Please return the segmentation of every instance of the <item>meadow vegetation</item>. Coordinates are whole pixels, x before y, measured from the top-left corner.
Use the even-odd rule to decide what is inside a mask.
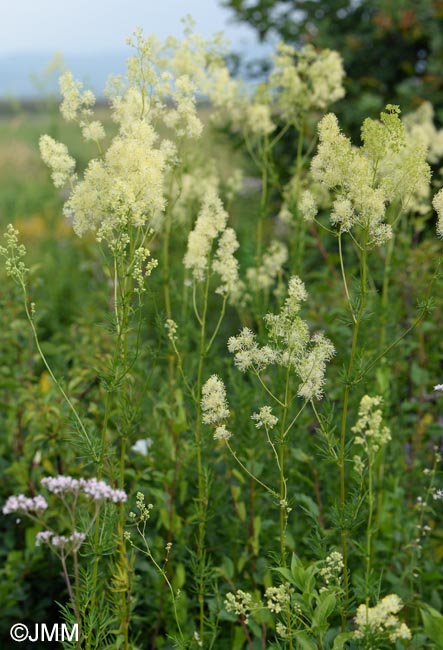
[[[340,52],[279,44],[268,79],[252,86],[230,76],[223,38],[201,39],[187,23],[183,38],[161,42],[138,29],[129,41],[133,49],[125,77],[110,80],[105,108],[67,71],[60,77],[61,113],[18,114],[0,120],[0,220],[3,227],[0,303],[1,532],[0,635],[7,646],[13,622],[58,621],[79,625],[79,640],[62,642],[63,648],[105,649],[326,650],[443,649],[442,521],[443,385],[441,239],[443,235],[443,134],[427,101],[405,115],[395,101],[362,122],[359,140],[352,141],[334,113],[334,102],[346,102]]]

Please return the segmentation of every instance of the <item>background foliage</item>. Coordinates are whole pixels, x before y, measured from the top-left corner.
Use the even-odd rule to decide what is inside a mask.
[[[334,108],[342,121],[357,135],[360,123],[368,115],[375,116],[388,102],[400,104],[405,112],[411,110],[427,99],[436,107],[438,119],[442,122],[443,82],[441,71],[443,64],[443,3],[438,0],[225,0],[223,4],[233,10],[236,19],[246,22],[256,30],[261,39],[279,36],[283,41],[299,46],[311,41],[316,47],[336,49],[342,54],[347,75],[346,98]]]

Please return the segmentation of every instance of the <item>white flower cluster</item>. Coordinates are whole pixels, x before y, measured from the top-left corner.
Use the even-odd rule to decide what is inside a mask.
[[[307,45],[298,51],[292,46],[280,42],[277,46],[277,52],[273,58],[274,68],[270,76],[270,84],[275,92],[275,102],[284,119],[288,122],[297,123],[301,116],[311,110],[324,110],[330,104],[342,98],[345,93],[343,85],[344,71],[341,58],[338,52],[327,49],[318,51],[311,45]]]
[[[224,603],[226,611],[237,615],[238,616],[243,618],[245,623],[247,623],[249,615],[256,605],[251,594],[239,589],[234,593],[230,592],[226,594]]]
[[[316,399],[321,399],[323,395],[323,388],[325,381],[326,364],[332,359],[335,354],[335,349],[331,341],[322,333],[319,332],[312,335],[308,343],[298,359],[299,351],[296,349],[288,355],[288,359],[286,363],[293,365],[301,380],[298,392],[299,396],[307,400]]]
[[[158,260],[153,258],[149,259],[151,256],[150,250],[140,245],[134,252],[131,274],[137,285],[136,292],[143,293],[147,290],[144,285],[146,278],[150,276],[154,268],[158,267]]]
[[[75,166],[75,160],[69,155],[67,147],[62,143],[56,142],[53,138],[48,135],[41,135],[39,142],[40,153],[44,163],[52,170],[51,177],[56,188],[62,188],[68,181],[75,182],[74,172]]]
[[[26,254],[26,249],[24,245],[19,243],[18,237],[19,231],[14,228],[12,224],[9,224],[4,235],[6,246],[0,246],[0,253],[5,259],[5,268],[7,276],[11,277],[16,283],[23,283],[29,271],[23,260]]]
[[[105,137],[105,131],[103,126],[99,120],[91,120],[96,99],[91,90],[83,90],[83,85],[80,81],[75,81],[71,72],[67,71],[60,76],[59,83],[60,91],[63,98],[60,108],[60,112],[66,121],[74,121],[78,123],[81,129],[83,137],[88,141],[93,141],[97,143]],[[56,186],[58,186],[52,177]],[[64,145],[57,145],[61,147]]]
[[[327,587],[332,585],[336,586],[341,584],[341,580],[344,567],[343,557],[341,553],[334,550],[330,555],[326,557],[323,568],[319,572],[323,579]],[[327,589],[325,587],[321,590]]]
[[[150,519],[151,513],[154,507],[152,503],[146,504],[144,494],[141,492],[137,492],[136,497],[136,506],[139,512],[138,518],[141,523],[145,523]],[[130,512],[129,517],[133,520],[137,520],[137,514],[133,512]]]
[[[47,477],[42,479],[41,484],[49,490],[52,494],[62,495],[70,493],[73,494],[83,494],[94,501],[98,502],[108,500],[114,503],[124,502],[128,499],[126,493],[122,490],[112,488],[105,482],[96,478],[86,479],[76,479],[69,476],[60,475],[56,477]]]
[[[270,587],[266,589],[265,596],[267,603],[266,605],[270,612],[277,614],[287,609],[291,602],[291,594],[294,593],[294,589],[287,583],[281,585],[278,587]]]
[[[71,72],[67,71],[60,76],[59,83],[60,91],[63,98],[60,108],[62,115],[66,121],[71,121],[84,120],[92,114],[92,108],[95,104],[95,97],[91,90],[83,91],[83,85],[80,81],[75,81]]]
[[[214,373],[206,382],[203,386],[202,391],[201,407],[202,411],[202,421],[207,424],[215,424],[216,427],[214,435],[214,439],[228,441],[232,434],[227,429],[223,421],[229,417],[229,410],[226,395],[226,390],[223,381]]]
[[[122,125],[102,158],[91,160],[87,167],[81,180],[76,184],[70,197],[65,205],[64,212],[67,217],[72,219],[75,232],[80,236],[89,230],[96,232],[98,239],[113,243],[125,229],[131,226],[138,228],[149,227],[157,222],[165,207],[164,186],[164,175],[173,154],[168,146],[157,146],[158,137],[151,124],[141,119],[134,118],[129,124]]]
[[[258,412],[253,414],[251,417],[256,423],[256,428],[260,428],[264,427],[267,429],[271,429],[275,427],[278,422],[278,418],[272,414],[272,408],[269,406],[262,406]]]
[[[215,441],[227,441],[231,438],[232,434],[227,428],[225,424],[221,424],[216,427],[213,437]]]
[[[383,416],[380,407],[383,399],[379,396],[372,397],[365,395],[361,400],[358,413],[358,418],[357,422],[352,428],[352,432],[356,434],[354,439],[354,443],[362,446],[366,455],[372,460],[374,454],[391,439],[390,431],[388,427],[383,425]],[[364,467],[364,462],[360,456],[355,456],[354,459],[355,468],[358,473],[362,474]]]
[[[239,300],[244,290],[244,285],[239,276],[239,262],[234,256],[235,252],[239,247],[235,231],[231,228],[226,228],[222,234],[218,243],[218,246],[212,266],[213,271],[221,277],[222,284],[215,292],[224,295],[229,295],[234,304]]]
[[[334,356],[335,350],[331,342],[321,332],[310,336],[308,324],[298,316],[301,306],[301,302],[307,300],[307,293],[304,284],[299,277],[294,276],[289,280],[288,293],[286,300],[279,314],[268,314],[265,318],[270,337],[279,344],[279,365],[293,368],[301,381],[297,394],[307,400],[321,398],[323,393],[324,377],[327,362]]]
[[[196,95],[198,88],[190,79],[188,75],[182,75],[176,78],[174,87],[171,93],[171,96],[175,106],[164,114],[164,122],[167,127],[173,129],[179,138],[197,139],[201,136],[203,129],[203,124],[198,116],[196,108]]]
[[[279,620],[276,624],[276,632],[278,636],[284,639],[288,638],[288,630],[286,626],[282,623]]]
[[[170,341],[174,341],[177,340],[177,331],[178,327],[176,322],[172,319],[166,319],[165,324],[165,328],[167,332],[167,335]]]
[[[176,142],[200,137],[203,127],[197,111],[196,98],[204,92],[219,67],[225,67],[222,57],[224,47],[219,36],[207,41],[192,33],[192,26],[188,25],[183,40],[170,39],[163,45],[154,37],[146,37],[137,29],[127,43],[136,51],[128,61],[126,78],[113,78],[108,88],[113,118],[117,125],[117,133],[105,150],[100,142],[105,136],[103,125],[93,117],[94,94],[88,90],[67,71],[60,79],[60,89],[63,98],[60,109],[65,120],[77,122],[85,139],[97,142],[99,156],[90,161],[82,178],[77,183],[73,173],[75,164],[64,145],[56,142],[48,136],[43,136],[40,143],[43,160],[50,167],[55,186],[60,188],[70,179],[74,184],[70,197],[65,206],[64,214],[72,220],[75,232],[80,236],[89,231],[97,232],[97,237],[114,245],[124,231],[131,227],[141,228],[161,225],[165,204],[165,182],[170,168],[178,162],[177,146],[169,139],[160,140],[153,124],[163,123]]]
[[[315,199],[311,191],[306,190],[301,193],[298,209],[304,220],[308,222],[313,221],[318,211]]]
[[[358,226],[364,233],[365,246],[381,245],[392,237],[392,226],[385,221],[386,205],[398,201],[404,210],[410,201],[430,187],[430,168],[426,161],[426,148],[407,141],[404,126],[399,119],[399,107],[388,105],[378,121],[366,119],[362,128],[363,145],[359,149],[352,146],[351,142],[340,130],[336,116],[330,113],[322,119],[318,127],[320,144],[311,165],[312,177],[334,192],[335,196],[331,214],[331,222],[342,232],[347,232]]]
[[[258,373],[265,369],[268,365],[276,364],[293,369],[300,380],[297,395],[307,400],[321,399],[325,380],[326,365],[336,352],[330,340],[322,333],[310,334],[308,324],[298,316],[302,301],[306,300],[307,294],[304,284],[297,276],[289,279],[288,294],[284,304],[279,314],[266,314],[265,320],[268,331],[268,335],[273,344],[260,347],[257,342],[255,334],[249,328],[244,328],[237,337],[231,337],[228,342],[228,350],[234,354],[234,362],[241,371],[252,369]]]
[[[230,337],[228,341],[228,351],[234,354],[234,362],[240,371],[244,372],[252,368],[258,372],[260,372],[270,365],[277,363],[278,355],[277,351],[267,345],[260,347],[256,340],[256,336],[250,329],[245,327],[241,330],[240,334],[234,337]]]
[[[382,599],[375,607],[371,608],[363,604],[358,607],[355,618],[355,623],[357,627],[354,633],[354,637],[358,639],[364,639],[368,634],[375,635],[388,635],[389,640],[393,642],[397,640],[407,640],[411,639],[411,632],[405,623],[401,623],[396,615],[401,610],[403,606],[402,600],[395,594],[390,594]]]
[[[430,102],[425,101],[413,112],[410,113],[403,118],[403,122],[406,128],[406,131],[411,140],[426,148],[427,152],[427,158],[429,162],[435,164],[443,157],[443,129],[437,129],[434,124],[434,108]]]
[[[310,44],[298,50],[289,45],[279,42],[273,57],[273,67],[268,84],[262,83],[258,84],[252,89],[245,84],[232,78],[228,69],[220,60],[210,66],[210,73],[207,79],[205,89],[216,111],[215,120],[228,119],[233,129],[240,130],[249,138],[268,138],[274,131],[279,120],[300,127],[300,122],[309,110],[325,110],[327,106],[344,96],[344,89],[343,85],[344,71],[341,58],[337,52],[329,50],[317,50]]]
[[[221,200],[214,191],[210,191],[204,199],[193,230],[189,233],[187,249],[184,259],[185,268],[190,269],[195,279],[199,282],[203,281],[210,270],[211,253],[214,241],[220,236],[212,265],[212,271],[220,276],[222,283],[215,292],[230,297],[234,303],[243,292],[243,284],[239,278],[239,262],[233,255],[239,246],[235,232],[232,228],[227,228],[228,214],[224,209]]]
[[[275,282],[278,276],[282,274],[283,268],[288,259],[288,250],[284,243],[277,240],[273,240],[263,255],[259,267],[251,267],[246,270],[246,275],[250,288],[255,291],[260,290],[267,290],[271,288]]]
[[[245,111],[245,121],[247,129],[249,130],[251,134],[263,137],[271,134],[276,129],[276,125],[272,119],[272,109],[270,105],[266,103],[262,103],[257,99],[247,105]]]
[[[196,160],[189,170],[184,170],[181,179],[181,186],[179,195],[176,197],[174,207],[174,219],[176,223],[185,224],[188,228],[189,219],[194,213],[197,206],[201,206],[206,196],[211,193],[218,195],[221,193],[221,181],[217,169],[215,160],[205,161],[206,165],[200,165]]]
[[[86,534],[75,531],[70,536],[58,535],[50,531],[43,531],[38,533],[37,534],[35,543],[37,547],[42,544],[46,544],[60,550],[71,552],[73,551],[77,551],[86,538]]]
[[[189,233],[187,249],[184,259],[185,268],[190,269],[194,277],[198,281],[203,281],[208,270],[209,258],[213,241],[225,229],[228,218],[228,214],[224,209],[219,197],[214,193],[209,193],[204,200],[193,230]]]
[[[9,514],[14,512],[31,513],[42,514],[48,507],[48,503],[41,494],[34,497],[27,497],[22,494],[15,496],[10,496],[3,507],[3,514]]]
[[[441,190],[435,195],[433,199],[432,204],[434,208],[437,213],[438,218],[437,223],[437,233],[439,237],[443,238],[443,189],[439,189]],[[436,391],[440,389],[435,388]]]

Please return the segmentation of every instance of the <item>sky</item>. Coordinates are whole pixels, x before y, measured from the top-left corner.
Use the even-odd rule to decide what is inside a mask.
[[[225,31],[231,40],[236,42],[253,40],[254,33],[245,26],[231,24],[232,12],[220,6],[219,0],[0,0],[0,56],[14,54],[60,52],[74,54],[84,54],[115,51],[124,48],[125,40],[136,26],[141,26],[148,33],[155,33],[161,38],[182,33],[180,19],[187,14],[191,14],[197,22],[197,31],[206,37],[219,30]]]
[[[122,74],[125,69],[125,61],[131,53],[125,42],[136,27],[141,26],[146,34],[155,33],[161,40],[170,35],[179,37],[182,33],[181,19],[190,13],[196,23],[196,32],[207,38],[216,32],[223,31],[232,44],[232,50],[252,58],[262,55],[264,49],[258,45],[255,32],[247,26],[233,23],[233,12],[221,6],[221,0],[0,0],[0,99],[32,98],[38,95],[34,78],[41,79],[44,71],[56,52],[62,54],[65,66],[79,79],[86,83],[95,93],[101,95],[109,74]],[[56,76],[48,82],[47,90],[57,90]]]

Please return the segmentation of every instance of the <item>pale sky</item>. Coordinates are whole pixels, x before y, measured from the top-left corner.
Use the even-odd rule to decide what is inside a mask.
[[[206,37],[222,29],[235,44],[254,41],[254,32],[246,26],[234,25],[230,20],[232,12],[221,7],[219,0],[0,0],[0,55],[24,53],[43,53],[59,51],[64,53],[81,54],[120,50],[124,48],[125,40],[136,26],[141,26],[146,33],[155,33],[161,38],[170,35],[180,36],[181,32],[180,18],[190,13],[197,23],[196,31]]]

